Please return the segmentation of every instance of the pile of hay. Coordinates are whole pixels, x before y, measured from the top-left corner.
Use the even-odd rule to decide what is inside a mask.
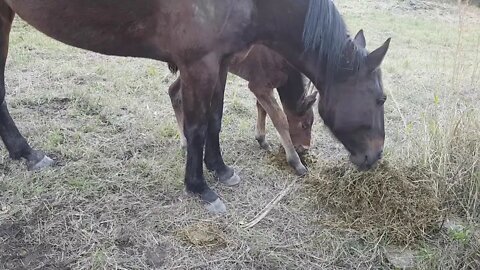
[[[335,217],[330,225],[344,229],[353,229],[373,236],[387,242],[402,244],[407,244],[423,238],[439,229],[443,217],[442,200],[438,191],[436,176],[430,174],[418,167],[394,168],[385,163],[379,166],[376,170],[367,172],[359,172],[346,166],[329,168],[322,171],[318,177],[313,177],[310,182],[309,189],[317,199],[318,204],[332,211]]]
[[[186,227],[181,230],[177,231],[177,235],[183,240],[188,243],[195,246],[210,247],[214,247],[225,246],[227,243],[226,238],[223,231],[219,228],[213,224],[204,222],[200,222]]]

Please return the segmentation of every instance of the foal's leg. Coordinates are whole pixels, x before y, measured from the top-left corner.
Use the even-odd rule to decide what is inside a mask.
[[[172,106],[174,110],[180,136],[180,140],[181,146],[184,151],[186,151],[187,147],[187,141],[185,135],[184,136],[183,115],[182,101],[181,92],[181,83],[180,78],[176,78],[178,79],[169,87],[169,95],[171,100]]]
[[[269,150],[269,145],[266,140],[266,118],[267,114],[265,110],[261,105],[257,99],[256,105],[257,109],[257,121],[255,134],[255,138],[258,142],[261,148],[266,149],[264,150]]]
[[[0,1],[0,135],[8,151],[11,158],[17,160],[23,158],[27,159],[27,168],[30,170],[37,170],[50,165],[54,162],[42,152],[31,148],[25,138],[20,133],[9,113],[5,99],[5,80],[4,76],[6,60],[8,52],[9,35],[14,15],[13,11],[2,1]]]
[[[187,65],[180,65],[181,83],[182,98],[184,122],[184,131],[187,141],[187,157],[185,179],[186,187],[188,191],[199,195],[202,200],[208,204],[206,206],[209,211],[216,213],[226,212],[226,207],[216,193],[209,188],[205,181],[203,173],[203,152],[207,134],[208,128],[210,106],[219,77],[219,64],[218,57],[212,55],[208,55],[203,58]],[[225,78],[220,79],[225,81]]]
[[[288,163],[293,167],[298,175],[304,175],[307,173],[307,169],[305,167],[302,163],[294,147],[290,137],[289,130],[289,126],[287,118],[279,105],[274,97],[272,89],[264,88],[256,88],[250,85],[249,87],[255,95],[256,95],[257,99],[268,114],[278,132],[279,133],[282,145],[285,149]]]
[[[215,91],[212,97],[211,105],[208,122],[207,138],[205,148],[205,157],[204,159],[207,169],[214,172],[219,181],[229,186],[237,185],[240,181],[240,177],[235,173],[234,169],[226,165],[221,154],[219,139],[221,128],[223,113],[224,94],[227,74],[228,72],[227,65],[223,64],[220,68],[219,79],[216,84]]]

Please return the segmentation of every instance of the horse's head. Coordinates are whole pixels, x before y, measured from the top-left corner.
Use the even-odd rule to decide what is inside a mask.
[[[285,113],[289,124],[289,131],[292,142],[296,150],[300,154],[302,154],[309,150],[311,143],[311,132],[314,120],[314,115],[312,107],[315,102],[317,98],[318,92],[315,92],[311,94],[303,97],[298,102],[294,112],[293,110],[285,109]]]
[[[360,50],[360,59],[352,72],[346,72],[342,78],[333,80],[319,102],[319,113],[327,126],[351,154],[350,161],[363,170],[368,169],[375,165],[382,156],[385,135],[384,126],[384,105],[386,98],[383,89],[380,66],[389,47],[390,39],[375,51],[368,53],[365,48],[365,38],[361,30],[352,41],[356,50]]]

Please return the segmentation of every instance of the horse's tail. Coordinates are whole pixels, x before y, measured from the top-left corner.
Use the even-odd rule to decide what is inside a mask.
[[[168,62],[168,67],[170,71],[172,74],[176,74],[177,73],[179,69],[178,70],[178,65],[177,67],[174,63]]]

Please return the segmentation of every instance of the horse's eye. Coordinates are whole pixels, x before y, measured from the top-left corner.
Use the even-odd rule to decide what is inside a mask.
[[[308,124],[302,123],[301,127],[302,125],[302,129],[304,129],[305,130],[309,128]]]
[[[385,96],[383,96],[377,100],[377,104],[380,106],[384,105],[385,101],[386,103],[387,97]]]

